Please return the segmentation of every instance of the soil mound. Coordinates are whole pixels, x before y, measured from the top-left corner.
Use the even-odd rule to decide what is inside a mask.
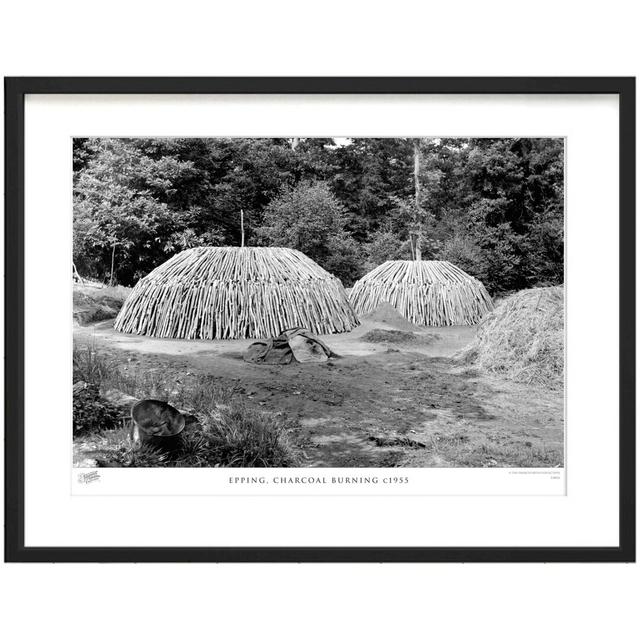
[[[441,338],[438,335],[434,334],[408,332],[396,330],[374,329],[361,336],[364,342],[379,343],[403,344],[410,343],[416,345],[421,345],[430,344]]]
[[[375,329],[368,332],[361,337],[363,341],[375,343],[385,342],[396,343],[402,343],[415,341],[417,338],[414,333],[395,330],[387,330]]]
[[[383,302],[375,309],[367,314],[360,316],[361,322],[367,322],[382,323],[387,325],[391,328],[401,331],[418,332],[424,331],[423,327],[412,323],[407,320],[388,302]]]
[[[74,324],[83,326],[116,317],[130,290],[124,287],[100,287],[76,284],[73,291],[73,314]]]

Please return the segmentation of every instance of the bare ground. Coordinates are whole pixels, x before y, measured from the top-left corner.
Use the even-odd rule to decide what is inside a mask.
[[[114,332],[111,320],[75,329],[75,344],[93,344],[131,374],[152,376],[165,382],[170,395],[197,376],[211,377],[223,388],[266,411],[280,412],[297,422],[288,435],[307,467],[377,467],[381,466],[438,467],[470,466],[477,467],[546,467],[563,465],[563,392],[522,386],[457,366],[449,357],[473,338],[474,327],[455,327],[419,329],[411,336],[398,335],[408,328],[378,319],[366,321],[351,333],[321,337],[342,357],[323,364],[276,366],[247,364],[241,356],[251,341],[190,341],[157,339]]]

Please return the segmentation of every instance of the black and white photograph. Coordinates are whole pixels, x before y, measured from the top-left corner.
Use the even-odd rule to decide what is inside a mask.
[[[565,140],[560,137],[372,138],[339,136],[272,138],[73,138],[73,467],[476,468],[564,468],[564,246]]]
[[[16,78],[8,82],[7,208],[7,418],[14,427],[7,432],[7,548],[13,561],[102,562],[628,562],[634,558],[634,238],[634,84],[631,78]]]

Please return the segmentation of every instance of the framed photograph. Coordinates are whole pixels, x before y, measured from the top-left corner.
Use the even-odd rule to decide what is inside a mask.
[[[575,562],[634,562],[635,556],[635,78],[134,78],[5,78],[6,256],[6,560],[16,562]]]

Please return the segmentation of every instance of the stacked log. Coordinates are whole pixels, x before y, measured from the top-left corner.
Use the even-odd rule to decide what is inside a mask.
[[[405,318],[414,324],[430,326],[476,325],[486,313],[494,308],[492,300],[482,283],[456,266],[446,261],[399,260],[385,262],[356,282],[350,294],[350,298],[356,313],[360,316],[375,310],[382,302],[388,302]]]
[[[164,338],[213,339],[267,338],[277,336],[286,328],[304,327],[317,334],[339,333],[352,330],[358,322],[341,282],[299,251],[285,248],[236,247],[200,247],[181,252],[140,280],[121,309],[114,326],[119,331]]]

